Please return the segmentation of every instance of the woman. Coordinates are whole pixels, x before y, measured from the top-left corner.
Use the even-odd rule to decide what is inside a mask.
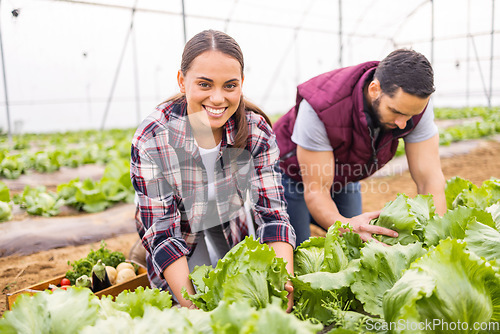
[[[287,261],[287,271],[293,275],[293,248],[295,244],[295,232],[289,223],[278,166],[279,154],[275,138],[267,118],[260,109],[244,99],[242,92],[244,63],[241,49],[234,39],[222,32],[207,30],[198,34],[186,43],[177,77],[180,93],[159,105],[156,111],[144,120],[136,132],[132,143],[131,166],[131,177],[138,199],[138,232],[147,251],[148,274],[152,285],[164,289],[168,287],[181,306],[193,307],[192,303],[182,297],[182,287],[190,294],[196,293],[187,275],[195,265],[212,264],[245,237],[253,226],[246,217],[244,206],[248,192],[255,195],[252,211],[257,227],[256,236],[273,248],[278,256]],[[288,282],[285,288],[289,293],[289,312],[293,302],[293,289]]]

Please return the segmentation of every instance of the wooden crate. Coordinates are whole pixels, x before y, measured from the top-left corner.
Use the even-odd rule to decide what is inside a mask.
[[[120,284],[118,284],[97,292],[95,295],[99,297],[106,295],[110,295],[116,297],[120,293],[125,290],[134,291],[137,287],[141,286],[145,288],[150,286],[148,278],[146,269],[142,267],[139,267],[137,275],[135,278],[128,280]],[[65,277],[65,275],[61,275],[48,280],[28,287],[17,291],[12,293],[7,294],[7,302],[8,310],[10,310],[17,297],[23,294],[28,294],[32,295],[36,293],[44,290],[49,289],[49,285],[57,285],[60,283],[61,279]]]

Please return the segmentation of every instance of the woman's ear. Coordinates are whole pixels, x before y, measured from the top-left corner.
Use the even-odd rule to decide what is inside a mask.
[[[177,79],[180,90],[181,93],[185,94],[185,85],[184,78],[183,74],[181,70],[179,70],[177,75]]]

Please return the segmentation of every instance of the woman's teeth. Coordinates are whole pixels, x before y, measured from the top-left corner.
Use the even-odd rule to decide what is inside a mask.
[[[226,108],[215,109],[207,106],[205,106],[205,109],[209,112],[213,114],[218,115],[222,114],[225,110]]]

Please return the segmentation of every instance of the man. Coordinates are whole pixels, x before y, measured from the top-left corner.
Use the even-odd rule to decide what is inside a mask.
[[[377,217],[381,211],[362,213],[359,181],[371,175],[394,157],[399,138],[403,138],[410,172],[420,194],[432,193],[437,213],[442,215],[446,210],[444,190],[445,180],[442,172],[438,150],[439,142],[438,130],[433,120],[434,116],[430,97],[434,90],[433,70],[428,60],[421,54],[412,50],[399,49],[392,52],[381,62],[373,61],[331,71],[317,76],[298,86],[296,104],[290,111],[278,120],[274,126],[281,155],[281,165],[289,215],[296,232],[298,245],[310,237],[310,221],[326,229],[338,220],[351,225],[364,241],[370,240],[373,234],[381,234],[396,237],[397,232],[369,224],[372,219]]]

